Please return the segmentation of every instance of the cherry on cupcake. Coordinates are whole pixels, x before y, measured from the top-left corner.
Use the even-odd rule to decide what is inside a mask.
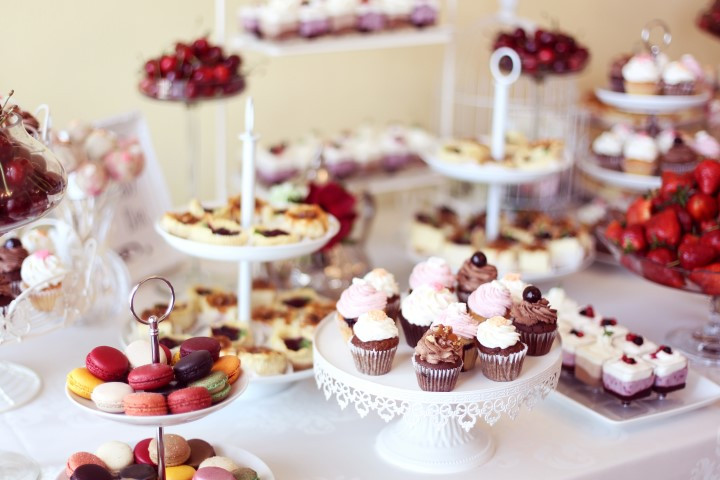
[[[487,265],[487,259],[484,253],[477,251],[472,255],[471,259],[471,263],[475,266],[479,268],[483,267]]]
[[[523,290],[523,300],[524,300],[530,303],[537,303],[542,297],[540,290],[536,286],[530,285]]]

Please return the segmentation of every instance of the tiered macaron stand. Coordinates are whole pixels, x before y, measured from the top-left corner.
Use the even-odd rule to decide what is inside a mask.
[[[426,392],[419,388],[411,360],[414,352],[402,338],[391,371],[383,376],[369,376],[359,373],[335,323],[333,313],[318,326],[313,344],[315,377],[318,385],[328,400],[334,395],[341,409],[353,404],[360,417],[364,417],[373,410],[386,422],[400,418],[380,431],[375,443],[376,451],[381,458],[401,468],[426,473],[453,473],[474,468],[488,461],[494,453],[495,446],[491,434],[477,425],[480,419],[492,426],[505,414],[511,419],[515,418],[523,407],[531,409],[557,387],[561,368],[561,349],[558,341],[548,354],[540,357],[526,357],[521,375],[514,381],[506,383],[490,381],[479,372],[479,368],[461,373],[456,388],[451,392]]]
[[[328,230],[323,236],[315,239],[304,239],[295,243],[273,246],[221,246],[206,244],[177,237],[168,233],[157,222],[156,230],[168,244],[184,254],[203,259],[238,263],[237,296],[238,300],[239,320],[250,324],[251,316],[251,307],[250,303],[252,284],[252,263],[286,260],[310,254],[320,249],[339,232],[340,224],[332,215],[328,215]],[[255,146],[259,137],[254,132],[254,108],[252,98],[248,98],[245,110],[245,132],[240,136],[243,142],[243,150],[241,206],[255,205]],[[289,386],[292,382],[312,376],[312,370],[306,370],[273,377],[255,377],[251,384],[265,386],[264,390],[279,391],[279,385]],[[250,230],[254,222],[254,208],[241,208],[242,229]]]
[[[240,377],[232,386],[229,396],[223,401],[205,409],[179,414],[158,415],[150,416],[133,416],[103,412],[96,407],[92,401],[77,396],[66,387],[66,395],[73,404],[85,411],[105,419],[125,424],[156,427],[158,479],[165,480],[164,441],[163,443],[164,428],[196,421],[210,414],[227,406],[243,394],[249,384],[249,377],[248,373],[242,373]],[[138,284],[133,288],[130,299],[130,310],[137,321],[148,326],[153,363],[159,363],[160,357],[160,348],[158,338],[158,324],[165,320],[174,307],[175,297],[173,286],[169,281],[161,277],[149,277]],[[170,297],[167,309],[161,317],[151,316],[145,321],[135,312],[134,299],[141,286],[153,280],[164,282],[170,291]],[[252,459],[255,465],[261,465],[267,473],[263,478],[272,480],[274,478],[265,464],[255,456],[242,450],[243,457]],[[63,473],[58,477],[63,479]]]
[[[707,91],[692,95],[637,95],[614,91],[604,88],[596,88],[595,93],[598,99],[605,104],[625,112],[643,114],[648,115],[651,124],[654,120],[655,116],[698,107],[706,104],[711,98],[710,92]],[[578,166],[582,171],[594,179],[607,185],[636,192],[642,192],[660,187],[661,181],[660,176],[649,176],[629,173],[603,168],[586,155],[578,161]],[[663,48],[670,45],[672,37],[668,27],[663,21],[653,20],[642,29],[641,37],[646,47],[652,55],[657,56]],[[651,31],[658,26],[662,31],[662,39],[664,47],[650,42]]]
[[[500,233],[500,217],[505,187],[510,186],[538,182],[573,168],[572,154],[566,152],[561,162],[541,168],[521,170],[498,164],[486,163],[481,165],[448,163],[433,157],[424,157],[425,162],[434,170],[445,176],[464,182],[487,185],[485,237],[488,242],[496,240]],[[511,85],[518,80],[521,72],[521,62],[517,52],[507,47],[503,47],[496,50],[490,57],[490,70],[495,82],[491,139],[491,156],[499,162],[505,157],[505,135],[507,127],[509,90]],[[557,278],[574,273],[590,265],[593,260],[593,252],[591,248],[582,264],[574,268],[554,271],[546,275],[536,275],[525,280],[539,281]],[[507,56],[512,62],[512,70],[506,74],[501,71],[500,61]]]

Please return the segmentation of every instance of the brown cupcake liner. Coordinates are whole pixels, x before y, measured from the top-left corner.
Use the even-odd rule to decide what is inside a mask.
[[[665,162],[661,162],[661,171],[669,171],[675,173],[682,174],[687,173],[693,171],[696,166],[698,162],[696,161],[680,163]]]
[[[540,333],[526,332],[519,330],[518,331],[520,335],[520,341],[527,345],[527,356],[541,356],[547,354],[551,348],[557,333],[557,329],[550,332]]]
[[[462,338],[463,352],[463,365],[461,371],[464,372],[469,371],[474,369],[478,356],[478,349],[476,343],[474,339],[466,339]],[[467,345],[471,345],[470,347],[466,347]]]
[[[355,366],[359,372],[366,375],[377,376],[387,374],[391,369],[394,357],[397,350],[397,345],[387,350],[368,350],[353,344],[352,342],[348,342],[348,346],[351,352]]]
[[[670,84],[662,83],[662,93],[665,95],[690,95],[694,93],[695,86],[695,82],[683,82],[676,84]]]
[[[520,375],[525,356],[528,351],[528,346],[525,344],[523,350],[506,355],[490,354],[479,352],[481,370],[488,379],[499,382],[507,382],[515,380]]]
[[[423,391],[440,392],[449,392],[453,390],[457,382],[462,366],[462,365],[452,368],[445,368],[441,367],[435,368],[430,368],[424,365],[417,363],[413,354],[412,360],[415,371],[418,384]]]
[[[422,326],[416,325],[411,323],[400,314],[399,316],[400,323],[402,327],[407,344],[411,347],[414,348],[430,326]]]

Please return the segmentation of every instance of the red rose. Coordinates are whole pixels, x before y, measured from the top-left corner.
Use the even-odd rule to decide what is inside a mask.
[[[323,210],[332,215],[339,221],[340,225],[339,231],[326,245],[322,250],[328,250],[348,236],[352,229],[353,224],[357,216],[355,209],[356,198],[336,182],[330,182],[323,185],[318,185],[310,182],[309,191],[304,203],[315,204],[320,206]]]

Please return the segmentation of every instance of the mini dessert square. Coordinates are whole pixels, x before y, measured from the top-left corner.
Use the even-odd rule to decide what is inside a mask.
[[[618,336],[614,337],[613,344],[616,348],[620,349],[626,355],[634,357],[640,357],[645,354],[653,352],[657,350],[657,345],[638,334],[632,333],[628,333],[623,336]]]
[[[596,337],[593,335],[574,328],[570,328],[568,329],[560,329],[559,332],[561,337],[562,355],[562,368],[570,372],[574,372],[576,360],[575,359],[576,350],[580,347],[590,345],[596,341]]]
[[[631,356],[623,355],[621,358],[610,360],[603,365],[603,375],[602,380],[605,391],[610,393],[622,400],[624,403],[649,396],[651,393],[654,380],[653,367],[644,361]]]
[[[610,338],[606,337],[598,337],[593,344],[581,346],[576,349],[575,356],[575,378],[583,383],[592,387],[601,387],[603,384],[603,367],[606,362],[622,357],[622,352],[614,347],[612,345]]]
[[[675,350],[668,346],[662,345],[653,352],[643,355],[642,359],[652,365],[654,370],[655,379],[652,389],[660,394],[664,394],[684,388],[688,373],[688,363],[687,358]]]

